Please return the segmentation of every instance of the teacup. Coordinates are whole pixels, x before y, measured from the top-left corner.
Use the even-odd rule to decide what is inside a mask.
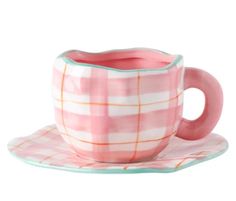
[[[56,125],[62,137],[79,157],[101,162],[126,163],[150,160],[155,157],[166,147],[173,136],[177,136],[184,139],[191,140],[197,140],[209,134],[216,124],[220,116],[222,108],[222,91],[220,86],[216,79],[205,71],[194,68],[184,68],[183,63],[183,57],[180,55],[172,55],[156,50],[144,48],[132,48],[134,49],[114,50],[98,53],[92,53],[74,50],[65,52],[58,57],[55,62],[53,74],[53,92],[55,111]],[[183,100],[183,91],[192,87],[197,88],[203,91],[205,96],[205,107],[201,116],[197,119],[192,121],[182,118]]]

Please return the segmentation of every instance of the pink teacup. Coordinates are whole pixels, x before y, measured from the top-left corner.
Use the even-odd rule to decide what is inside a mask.
[[[91,53],[74,50],[65,52],[57,58],[54,66],[53,77],[53,93],[55,109],[55,114],[57,127],[64,139],[78,156],[101,162],[108,162],[123,163],[149,160],[158,155],[168,144],[170,138],[176,135],[184,139],[191,140],[197,140],[207,135],[215,126],[220,116],[222,108],[222,91],[220,86],[216,79],[206,72],[195,68],[183,68],[183,59],[181,55],[171,55],[157,50],[141,48],[134,49],[114,50],[98,53]],[[202,115],[197,119],[193,121],[186,120],[182,118],[183,99],[183,90],[191,87],[198,88],[204,92],[206,101],[205,108]]]

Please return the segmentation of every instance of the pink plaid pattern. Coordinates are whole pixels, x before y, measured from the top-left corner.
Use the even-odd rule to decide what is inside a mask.
[[[72,63],[67,63],[63,57],[58,57],[54,65],[53,78],[53,93],[55,109],[56,125],[64,139],[79,156],[99,161],[114,162],[130,162],[146,160],[152,158],[158,154],[166,147],[171,137],[175,135],[179,123],[182,115],[183,83],[183,79],[184,69],[181,61],[173,67],[169,69],[158,71],[131,71],[124,72],[101,68],[99,68]]]
[[[141,172],[147,170],[147,171],[166,172],[175,171],[199,162],[218,156],[226,150],[228,145],[226,140],[222,137],[215,134],[211,134],[202,139],[193,141],[184,140],[176,137],[172,138],[167,148],[166,148],[156,157],[152,160],[143,162],[133,163],[111,164],[113,163],[101,163],[80,157],[65,143],[55,125],[51,125],[43,128],[29,136],[15,139],[8,144],[9,152],[29,163],[45,167],[50,167],[74,171],[91,171],[114,172]]]

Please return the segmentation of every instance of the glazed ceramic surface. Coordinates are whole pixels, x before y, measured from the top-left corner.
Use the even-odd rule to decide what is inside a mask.
[[[42,167],[53,168],[77,172],[106,173],[129,173],[152,172],[173,172],[190,166],[213,158],[223,153],[228,147],[227,141],[221,136],[214,134],[209,135],[202,139],[193,141],[185,140],[175,137],[171,138],[170,142],[167,148],[161,152],[158,156],[149,161],[145,161],[136,163],[102,163],[86,159],[79,156],[74,152],[62,138],[55,125],[51,125],[43,128],[29,136],[15,139],[9,143],[8,147],[10,152],[17,157],[28,163]]]
[[[172,55],[155,50],[147,49],[129,49],[125,50],[117,50],[99,53],[90,53],[74,50],[66,52],[59,56],[56,60],[53,73],[53,94],[57,129],[59,130],[62,137],[69,146],[73,152],[82,158],[103,162],[125,163],[149,160],[157,156],[166,148],[170,140],[176,135],[184,139],[195,140],[203,137],[210,133],[212,129],[215,125],[220,115],[222,106],[222,92],[218,83],[212,76],[205,72],[198,69],[183,67],[183,58],[179,55]],[[183,95],[183,90],[192,87],[202,89],[206,97],[206,107],[201,117],[192,122],[182,119]]]

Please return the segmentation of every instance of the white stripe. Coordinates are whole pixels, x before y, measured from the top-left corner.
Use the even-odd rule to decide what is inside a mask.
[[[121,106],[112,105],[108,106],[108,115],[111,117],[115,116],[119,116],[134,115],[139,113],[139,110],[138,105],[136,106]],[[66,111],[74,113],[81,115],[91,115],[91,106],[88,104],[78,104],[78,102],[74,103],[75,102],[70,102],[64,101],[63,104],[63,109]],[[169,107],[170,102],[168,101],[169,102],[155,103],[157,104],[144,105],[140,107],[141,112],[140,113],[144,113],[168,109]],[[62,107],[61,101],[59,100],[54,99],[53,103],[56,108],[61,109]],[[178,98],[178,106],[179,106],[183,104],[183,97],[181,94]],[[93,115],[101,115],[101,114],[98,109],[96,114],[94,111]],[[101,105],[97,105],[96,107],[101,107]]]
[[[140,76],[153,75],[165,74],[169,73],[169,70],[157,70],[159,71],[153,70],[148,70],[147,68],[147,71],[140,71]]]
[[[91,114],[90,109],[90,105],[88,104],[83,104],[85,105],[69,102],[63,102],[63,110],[81,115],[89,115]],[[55,98],[53,102],[55,107],[59,109],[62,109],[62,105],[61,101],[55,100]],[[93,115],[96,115],[94,112]]]
[[[167,101],[170,99],[171,99],[169,91],[161,91],[163,92],[156,93],[152,93],[144,94],[140,95],[141,103],[142,104],[146,104],[158,102]],[[118,104],[126,104],[134,105],[139,103],[139,99],[137,95],[133,96],[110,96],[108,97],[108,101],[109,103]],[[64,100],[68,100],[82,102],[89,102],[90,99],[88,95],[76,95],[72,93],[66,92],[64,90],[63,95]],[[60,99],[61,95],[61,90],[59,89],[55,86],[53,86],[52,89],[52,94],[54,98]],[[180,93],[184,90],[178,89],[179,93]]]
[[[164,137],[166,133],[166,127],[162,127],[160,128],[147,130],[145,131],[141,131],[139,135],[139,139],[140,141],[149,140],[153,140],[160,139]]]
[[[109,79],[113,79],[128,78],[137,77],[138,73],[135,71],[127,72],[129,71],[122,71],[108,70],[108,77]]]
[[[65,129],[62,125],[58,124],[57,123],[57,127],[60,132],[64,135],[68,135],[72,136],[77,139],[87,141],[92,141],[92,137],[91,133],[87,132],[81,131],[78,130],[78,131],[68,128],[67,127],[65,131]]]
[[[63,126],[59,124],[57,124],[57,127],[60,132],[63,133],[63,137],[69,135],[74,137],[72,138],[76,138],[79,142],[79,140],[85,141],[92,142],[92,134],[88,132],[80,131],[78,131],[68,128],[65,130]],[[152,129],[144,131],[140,131],[139,136],[139,141],[155,140],[163,138],[165,135],[166,129],[168,128],[164,127],[159,128],[153,129]],[[124,143],[131,142],[135,143],[137,135],[137,133],[135,132],[133,133],[113,133],[107,134],[109,143]],[[104,143],[104,141],[97,141],[97,143]]]
[[[144,151],[156,148],[160,143],[162,141],[155,141],[157,142],[152,142],[138,143],[137,147],[137,151]]]
[[[126,104],[131,105],[129,104],[137,105],[139,101],[138,98],[138,96],[110,96],[108,97],[108,101],[109,103],[120,104],[124,104],[128,105]]]
[[[152,140],[154,140],[162,138],[165,136],[166,128],[164,127],[162,128],[153,129],[145,131],[140,131],[139,136],[139,141]],[[133,133],[113,133],[109,134],[109,143],[120,142],[134,142],[136,141],[137,133],[135,132]]]
[[[78,148],[79,149],[86,151],[92,151],[94,145],[90,143],[83,142],[75,139],[75,138],[68,136],[63,136],[63,137],[67,142],[69,144],[73,143],[73,146]],[[134,151],[135,147],[135,143],[131,143],[133,144],[112,144],[108,145],[109,149],[109,151]],[[137,151],[141,151],[148,150],[155,148],[160,144],[161,140],[160,141],[142,142],[138,143],[137,150]],[[104,145],[96,145],[101,147]],[[101,150],[102,152],[102,149]]]
[[[137,106],[109,106],[109,111],[108,109],[109,115],[110,116],[124,116],[138,114],[138,110],[139,111]]]
[[[134,115],[139,113],[139,110],[138,106],[120,106],[109,106],[109,116],[119,116]],[[141,106],[140,110],[142,111],[140,113],[145,113],[160,110],[168,109],[169,107],[169,102],[163,102],[165,103],[160,103],[148,105]]]
[[[76,147],[81,150],[88,151],[93,151],[93,147],[94,145],[90,143],[82,142],[77,140],[72,137],[68,136],[63,136],[68,142],[73,143],[73,146]],[[108,145],[109,147],[109,151],[133,151],[135,147],[135,144],[115,144],[113,145]],[[96,145],[99,146],[103,147],[103,145]],[[100,150],[103,151],[103,149]]]
[[[162,91],[164,92],[154,93],[144,94],[140,95],[141,103],[142,104],[147,104],[155,102],[166,101],[168,101],[170,98],[170,92],[168,91]],[[139,104],[139,98],[136,94],[135,96],[116,96],[108,97],[108,101],[109,103],[122,104],[128,104],[135,105]]]
[[[66,64],[63,60],[62,58],[57,58],[54,63],[54,68],[61,72],[62,73],[64,72],[65,64],[67,65],[67,70],[66,75],[69,75],[77,77],[85,77],[90,78],[91,72],[91,67],[87,66],[85,66],[77,64],[78,65],[72,64]]]
[[[74,148],[75,146],[75,148],[77,147],[79,149],[87,151],[92,151],[93,149],[93,144],[83,142],[78,140],[73,137],[63,135],[63,137],[67,142],[68,144],[72,144]]]
[[[92,142],[91,138],[92,138],[91,134],[86,132],[75,131],[71,129],[67,129],[68,132],[72,137],[65,135],[61,136],[65,139],[65,141],[70,144],[73,143],[73,146],[77,147],[82,150],[87,151],[92,151],[94,146],[93,144],[80,141],[81,139],[87,141]],[[140,136],[139,141],[148,140],[155,140],[164,137],[166,129],[167,128],[158,128],[160,129],[156,129],[140,132]],[[135,142],[136,138],[136,133],[121,134],[115,133],[117,134],[110,134],[109,137],[109,143],[124,142]],[[108,145],[109,147],[109,151],[134,151],[135,147],[135,143],[132,143],[128,144],[118,144]],[[158,144],[162,141],[160,140],[161,141],[146,142],[142,142],[138,143],[137,151],[142,151],[152,149],[158,146]],[[59,130],[63,131],[64,133],[64,129],[60,126],[58,126]]]
[[[134,151],[135,147],[135,144],[114,144],[112,145],[108,145],[109,149],[109,151]]]
[[[88,103],[90,100],[89,96],[87,95],[76,95],[72,93],[70,93],[63,91],[63,98],[64,100],[68,100],[78,102],[84,102]],[[60,89],[56,88],[58,87],[53,86],[52,91],[53,98],[59,99],[59,101],[61,97],[61,93]]]
[[[169,101],[167,102],[165,102],[154,104],[149,105],[141,106],[141,113],[154,112],[152,111],[164,110],[169,108]]]
[[[140,95],[141,103],[142,104],[147,104],[155,102],[168,101],[170,98],[170,92],[168,91],[162,91],[164,92],[154,93],[144,94]]]
[[[134,105],[132,106],[123,106],[109,105],[109,116],[121,116],[138,114],[139,109],[138,108],[138,96],[126,96],[128,97],[121,96],[115,97],[108,97],[108,103],[112,104],[129,105]],[[90,101],[89,96],[85,95],[78,96],[71,93],[63,92],[63,106],[65,110],[71,112],[83,115],[90,115],[90,107],[89,103]],[[145,104],[154,103],[149,105],[141,105],[141,113],[144,113],[159,110],[167,109],[169,106],[169,92],[165,90],[165,92],[145,94],[140,96],[141,100],[141,104]],[[61,91],[54,86],[52,91],[54,99],[54,107],[61,109],[61,100],[60,102],[61,95]],[[182,99],[180,99],[178,104],[182,104]],[[96,106],[100,108],[100,105]]]
[[[108,70],[108,77],[112,79],[128,78],[132,78],[135,77],[135,79],[138,75],[138,71],[122,71]],[[147,68],[147,71],[139,71],[139,75],[141,76],[154,75],[163,74],[167,74],[168,72],[168,70],[158,70],[160,71],[152,70],[148,70]]]

